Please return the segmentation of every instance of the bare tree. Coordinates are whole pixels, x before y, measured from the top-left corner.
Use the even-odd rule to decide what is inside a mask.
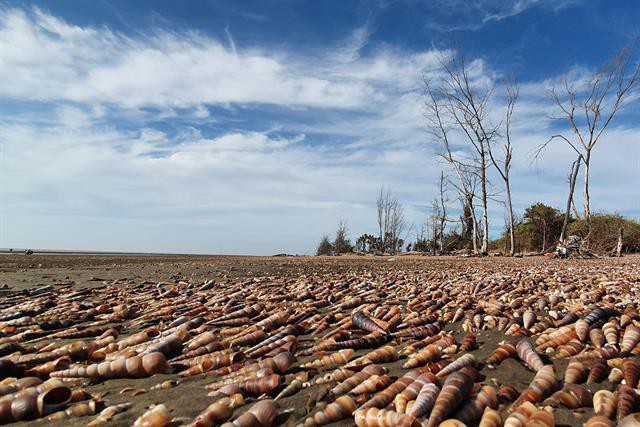
[[[636,85],[640,77],[640,63],[632,64],[635,41],[622,48],[612,59],[605,62],[601,68],[589,79],[577,85],[573,82],[569,82],[566,75],[563,80],[562,89],[558,90],[554,84],[549,88],[549,97],[559,111],[558,115],[551,118],[568,122],[571,134],[556,134],[539,147],[537,155],[552,141],[557,140],[567,144],[577,154],[577,159],[573,162],[569,179],[569,192],[564,224],[561,235],[561,243],[565,240],[570,211],[573,204],[574,191],[580,167],[584,164],[583,211],[584,218],[589,221],[591,216],[589,187],[590,183],[590,168],[593,151],[620,108],[624,100]]]
[[[387,251],[394,254],[397,250],[401,240],[401,236],[406,226],[404,207],[400,201],[387,189],[382,186],[376,203],[377,211],[377,216],[379,231],[379,240],[380,246],[379,250],[383,253]]]
[[[438,225],[437,229],[438,245],[438,249],[439,253],[442,253],[444,249],[444,239],[446,224],[448,220],[447,216],[447,212],[448,200],[446,193],[446,178],[443,171],[441,171],[439,182],[439,197],[436,202],[438,206]]]
[[[503,152],[503,159],[498,159],[494,152],[494,146],[490,143],[487,144],[487,150],[492,163],[494,167],[502,179],[504,183],[506,195],[505,205],[507,210],[507,227],[509,234],[509,255],[514,257],[515,251],[515,242],[514,219],[510,178],[511,163],[513,151],[511,141],[511,130],[514,107],[517,101],[519,90],[515,84],[507,87],[507,106],[505,118],[505,139],[502,146]]]
[[[425,108],[425,117],[428,123],[428,129],[434,139],[443,145],[445,151],[439,156],[452,166],[457,178],[457,183],[450,182],[458,192],[463,205],[464,211],[468,210],[472,220],[472,234],[471,238],[473,246],[473,252],[478,253],[477,241],[478,231],[474,202],[476,195],[476,190],[477,176],[472,165],[468,165],[461,159],[454,155],[449,136],[450,130],[446,120],[447,115],[444,106],[444,101],[441,96],[435,92],[440,90],[432,84],[424,75],[423,82],[426,94],[424,106]],[[466,218],[462,218],[464,231]]]
[[[444,120],[450,121],[462,135],[470,154],[466,159],[452,159],[457,163],[478,175],[480,183],[480,201],[482,209],[482,239],[480,251],[484,255],[488,250],[488,178],[487,173],[490,160],[488,147],[498,135],[497,127],[492,125],[488,117],[489,109],[489,104],[493,91],[492,87],[471,80],[471,67],[465,62],[464,57],[460,56],[445,60],[441,60],[441,71],[443,75],[435,85],[423,78],[427,92],[427,115],[431,123],[440,123],[437,127],[440,131],[440,139],[443,140],[442,134]],[[437,109],[437,117],[432,117]]]
[[[353,247],[349,239],[348,234],[348,226],[346,221],[340,219],[338,226],[335,239],[333,245],[334,250],[336,254],[348,253],[353,251]]]

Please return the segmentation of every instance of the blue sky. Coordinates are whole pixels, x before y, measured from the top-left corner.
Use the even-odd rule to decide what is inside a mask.
[[[537,200],[561,207],[566,196],[566,175],[573,156],[560,144],[554,144],[539,163],[531,163],[532,150],[563,126],[546,119],[553,111],[544,90],[566,72],[579,82],[639,33],[640,5],[633,1],[540,0],[494,1],[230,1],[60,1],[51,2],[3,1],[0,10],[0,247],[17,247],[209,253],[312,253],[321,234],[333,231],[341,218],[348,221],[352,237],[375,230],[375,198],[380,185],[387,184],[405,205],[412,236],[425,219],[443,165],[437,159],[438,148],[425,130],[419,76],[436,68],[440,56],[460,51],[500,93],[506,79],[516,76],[522,93],[515,114],[514,206],[518,212]],[[592,210],[612,210],[640,218],[640,94],[635,90],[596,151],[592,167]],[[503,208],[495,202],[490,208],[492,234],[503,228]],[[499,181],[494,179],[496,197],[501,198]]]

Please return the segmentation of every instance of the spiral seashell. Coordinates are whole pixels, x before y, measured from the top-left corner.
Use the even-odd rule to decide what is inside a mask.
[[[99,364],[94,364],[83,367],[73,368],[65,370],[53,372],[49,375],[53,378],[76,378],[80,377],[95,378],[137,378],[150,376],[155,374],[167,372],[168,366],[164,355],[158,352],[154,352],[141,356],[135,356],[128,358],[119,358],[110,362],[106,361]]]
[[[474,423],[481,418],[484,412],[487,407],[494,409],[498,408],[497,398],[497,394],[494,388],[490,386],[483,386],[480,390],[469,402],[464,405],[455,413],[454,417],[464,423],[465,425]]]
[[[542,403],[545,405],[555,407],[562,405],[570,409],[575,409],[583,407],[590,407],[592,404],[592,397],[591,393],[580,385],[572,384],[566,384],[562,390],[556,392]]]
[[[610,419],[615,418],[617,410],[617,396],[610,391],[606,390],[598,390],[593,396],[593,406],[595,414],[598,415],[604,416]]]
[[[384,334],[388,332],[377,323],[370,318],[361,311],[358,311],[352,315],[351,320],[354,326],[366,331],[371,332],[378,332]]]
[[[617,346],[618,343],[619,325],[615,319],[613,319],[603,325],[602,330],[605,337],[606,343],[612,346]]]
[[[116,415],[126,411],[133,405],[129,402],[109,406],[102,410],[94,420],[87,424],[88,427],[92,427],[98,425],[106,423],[112,419]]]
[[[592,417],[583,425],[586,427],[615,427],[616,423],[608,418],[603,416],[597,415]]]
[[[379,375],[372,375],[360,384],[352,389],[350,393],[357,395],[366,393],[370,394],[385,388],[393,382],[393,379],[387,375],[377,376]]]
[[[575,359],[571,359],[565,371],[564,382],[568,384],[578,384],[586,380],[589,372],[586,366],[580,361]]]
[[[372,364],[385,363],[392,362],[400,359],[396,347],[387,345],[372,351],[368,353],[362,357],[354,360],[345,365],[346,368],[350,368]]]
[[[353,357],[354,351],[353,349],[343,349],[331,354],[307,363],[301,365],[301,367],[317,368],[333,366],[334,365],[342,365],[347,363]]]
[[[557,332],[557,334],[554,334],[552,338],[542,344],[538,345],[535,349],[538,353],[546,350],[550,348],[554,349],[574,339],[577,339],[578,337],[575,331],[570,329],[564,329],[560,328]]]
[[[624,385],[620,385],[617,389],[617,402],[616,411],[617,413],[616,418],[618,422],[631,413],[632,413],[637,403],[638,399],[637,395],[635,390],[628,386]]]
[[[241,336],[230,341],[229,346],[231,348],[237,349],[244,346],[253,345],[259,343],[263,341],[267,338],[267,333],[263,330],[259,330],[254,332]]]
[[[353,374],[353,371],[346,370],[352,374],[352,376],[348,377],[338,384],[330,391],[333,396],[339,396],[347,393],[355,387],[360,384],[372,375],[382,375],[386,374],[387,370],[385,368],[378,365],[368,365],[361,371],[357,373]]]
[[[544,365],[536,374],[533,379],[528,388],[524,390],[515,402],[511,406],[509,410],[510,412],[514,412],[517,408],[526,402],[539,402],[545,397],[551,394],[557,386],[557,382],[553,365]]]
[[[608,379],[611,384],[618,384],[622,381],[624,376],[621,370],[617,368],[612,368],[610,372],[609,371]]]
[[[412,356],[403,364],[403,368],[414,368],[425,365],[427,363],[439,360],[442,356],[442,352],[440,347],[435,345],[430,345],[425,348],[419,352]]]
[[[502,427],[503,423],[502,422],[502,417],[498,411],[489,407],[486,407],[479,422],[478,427]]]
[[[572,357],[578,354],[585,349],[585,345],[580,342],[578,339],[569,341],[567,344],[558,347],[556,357],[558,359]]]
[[[587,321],[583,319],[580,319],[576,321],[575,328],[576,333],[579,340],[584,343],[586,340],[589,334],[589,329],[590,325]]]
[[[249,410],[238,417],[233,423],[229,423],[228,426],[245,427],[271,427],[278,414],[279,407],[277,403],[272,400],[261,400],[254,404]],[[226,426],[227,424],[222,425]]]
[[[165,405],[161,404],[152,407],[134,421],[133,427],[163,427],[170,423],[172,418],[168,410]]]
[[[485,359],[484,363],[493,365],[497,365],[507,358],[512,357],[517,354],[516,347],[512,342],[506,342],[501,344],[498,348]]]
[[[534,371],[539,371],[544,365],[544,364],[540,357],[536,352],[530,340],[526,339],[522,339],[516,344],[516,349],[518,356],[526,365],[528,367]]]
[[[246,380],[238,383],[237,386],[244,392],[248,394],[257,396],[270,393],[279,387],[281,383],[281,376],[276,374],[270,375],[260,378],[255,378]]]
[[[516,412],[509,415],[505,421],[504,426],[507,427],[525,426],[538,427],[551,427],[555,426],[555,420],[552,412],[545,410],[541,410],[537,408],[530,402],[525,402],[522,406],[518,407]]]
[[[396,411],[374,408],[361,408],[355,411],[354,418],[356,426],[361,427],[412,427],[417,425],[415,419],[407,415],[399,414]]]
[[[441,391],[436,399],[427,423],[427,427],[433,427],[437,426],[449,415],[467,398],[471,391],[473,386],[473,382],[472,378],[462,372],[456,371],[447,377],[442,387]]]
[[[357,407],[355,401],[350,397],[345,395],[340,397],[330,404],[323,410],[317,412],[304,423],[305,427],[319,426],[328,424],[348,418],[353,414]]]
[[[536,322],[537,318],[536,314],[533,311],[529,310],[523,314],[523,326],[526,330],[527,329],[531,328],[535,322]]]
[[[585,351],[576,357],[582,360],[587,359],[594,359],[598,358],[605,359],[611,359],[615,358],[619,356],[619,352],[616,347],[607,345],[607,346],[589,351]]]
[[[628,415],[621,420],[620,421],[618,425],[621,427],[635,427],[640,426],[640,413],[637,412],[632,414]]]
[[[632,352],[637,345],[640,341],[640,328],[633,324],[630,324],[625,328],[620,350],[621,355],[625,356]]]
[[[295,377],[288,386],[286,386],[274,399],[274,401],[278,401],[280,399],[291,396],[295,394],[303,388],[303,382]]]
[[[589,338],[594,347],[599,348],[603,347],[605,342],[605,338],[604,334],[601,329],[597,328],[593,328],[589,330]]]
[[[636,360],[632,359],[623,359],[621,369],[623,373],[625,382],[628,387],[636,388],[640,379],[640,365]]]
[[[432,383],[426,383],[421,388],[410,410],[407,404],[407,414],[413,417],[419,417],[427,415],[430,412],[434,405],[437,397],[440,392],[438,386]]]
[[[214,427],[231,418],[234,408],[244,404],[244,399],[241,394],[237,394],[230,397],[223,398],[211,404],[194,419],[190,425],[192,427]]]
[[[477,362],[474,355],[467,353],[446,366],[443,369],[436,373],[436,377],[442,377],[446,376],[455,371],[457,371],[465,367],[475,366]]]
[[[382,408],[386,407],[395,397],[398,394],[410,385],[419,375],[417,371],[410,371],[392,384],[384,390],[377,393],[360,407],[364,409],[373,407]]]
[[[519,396],[519,392],[512,386],[507,384],[503,384],[505,385],[500,386],[498,393],[498,404],[505,404],[514,402]]]
[[[466,335],[465,336],[460,347],[460,352],[466,352],[475,349],[477,342],[477,336],[471,333]]]
[[[437,383],[437,377],[430,372],[426,372],[421,374],[410,384],[403,390],[394,397],[393,404],[396,412],[403,414],[406,412],[408,402],[417,398],[421,389],[425,384],[432,383]]]

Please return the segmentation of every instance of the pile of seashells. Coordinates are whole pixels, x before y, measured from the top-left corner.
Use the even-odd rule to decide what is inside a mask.
[[[118,415],[131,409],[132,403],[109,404],[106,397],[90,391],[89,385],[117,378],[141,379],[164,373],[153,388],[172,388],[193,377],[209,379],[206,388],[210,405],[191,420],[173,416],[165,401],[149,408],[134,422],[138,427],[171,425],[261,427],[276,425],[320,426],[334,423],[371,427],[412,426],[554,426],[559,411],[584,409],[588,416],[576,423],[592,427],[640,425],[640,345],[640,313],[636,310],[640,275],[638,267],[595,264],[557,270],[551,261],[527,268],[507,265],[493,273],[475,264],[439,271],[409,271],[386,269],[364,273],[342,273],[279,278],[266,277],[237,282],[187,281],[133,283],[126,279],[88,288],[64,286],[5,292],[0,303],[0,424],[37,419],[76,422],[82,417],[93,427],[117,419]],[[511,384],[497,378],[507,359],[529,370],[528,385]],[[482,340],[493,335],[491,346]],[[307,408],[293,407],[302,400]]]

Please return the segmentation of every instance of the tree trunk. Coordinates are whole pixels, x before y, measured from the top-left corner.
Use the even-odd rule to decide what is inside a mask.
[[[510,246],[509,255],[514,257],[515,253],[515,237],[514,224],[513,209],[512,205],[510,183],[508,177],[505,181],[507,204],[508,214],[509,230]]]
[[[623,240],[624,230],[621,226],[619,229],[618,238],[616,249],[616,255],[617,257],[621,257],[621,254],[623,246]]]
[[[483,216],[482,220],[483,230],[481,250],[482,255],[486,255],[488,251],[488,210],[487,203],[486,170],[486,166],[485,161],[483,155],[482,161],[481,176],[482,198]]]
[[[472,218],[472,235],[473,253],[476,254],[478,253],[477,239],[478,233],[477,228],[477,219],[475,213],[475,209],[473,206],[473,198],[469,196],[468,201]]]
[[[586,155],[584,159],[584,178],[583,201],[583,207],[585,221],[586,219],[589,224],[590,218],[590,204],[589,185],[590,163],[590,151],[587,151]]]
[[[581,155],[578,159],[573,162],[572,166],[572,170],[569,179],[569,192],[568,196],[566,209],[562,227],[560,235],[560,242],[564,244],[566,237],[570,214],[576,182],[582,160]]]

